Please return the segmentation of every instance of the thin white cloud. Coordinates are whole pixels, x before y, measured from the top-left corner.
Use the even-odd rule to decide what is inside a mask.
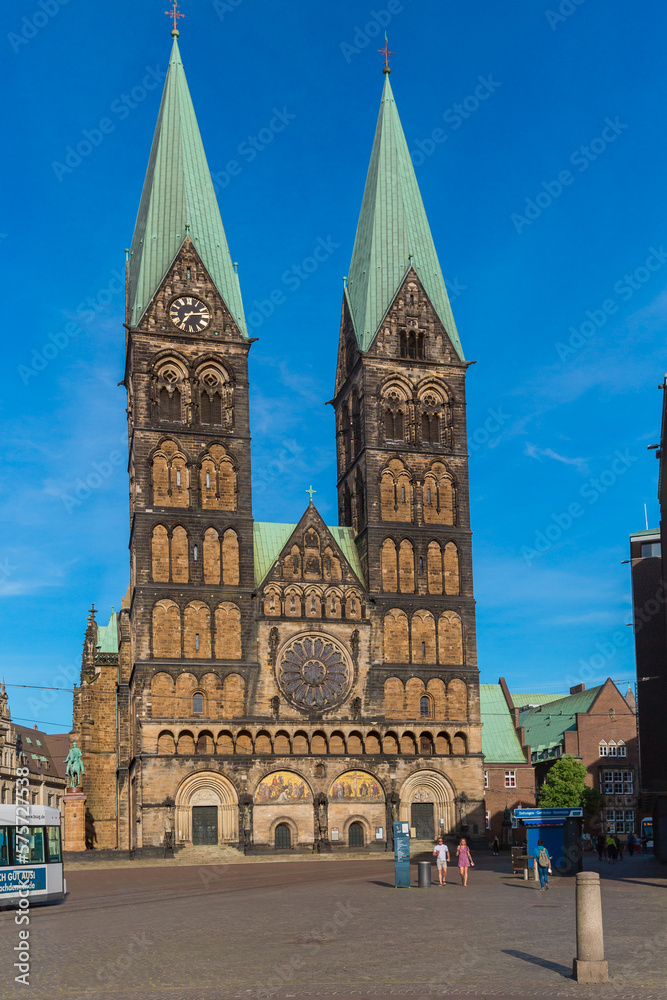
[[[588,460],[582,457],[569,457],[561,454],[550,448],[541,448],[527,441],[523,452],[528,456],[541,461],[543,457],[569,465],[573,466],[583,471],[587,471],[588,467]]]

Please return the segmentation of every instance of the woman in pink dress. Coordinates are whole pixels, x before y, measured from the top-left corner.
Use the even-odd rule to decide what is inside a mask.
[[[475,865],[474,864],[465,838],[462,838],[457,848],[457,856],[462,885],[467,887],[468,868]]]

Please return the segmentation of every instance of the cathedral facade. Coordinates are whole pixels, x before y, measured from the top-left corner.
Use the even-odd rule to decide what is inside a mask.
[[[483,772],[469,509],[464,357],[387,73],[343,304],[334,397],[340,525],[326,525],[311,498],[297,525],[253,521],[247,359],[250,348],[239,281],[231,258],[182,64],[176,33],[127,268],[126,362],[130,495],[130,584],[120,612],[104,627],[89,615],[80,686],[75,690],[73,736],[84,751],[86,797],[99,847],[137,849],[162,845],[225,844],[251,849],[392,847],[392,822],[407,819],[416,837],[484,833]]]

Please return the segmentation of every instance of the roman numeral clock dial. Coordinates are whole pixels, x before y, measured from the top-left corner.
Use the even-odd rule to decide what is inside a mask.
[[[188,333],[202,332],[210,323],[210,313],[208,308],[203,302],[196,298],[188,296],[184,296],[173,301],[170,307],[170,320],[182,331]]]

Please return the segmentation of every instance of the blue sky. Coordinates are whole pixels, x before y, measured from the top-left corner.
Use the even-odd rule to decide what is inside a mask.
[[[400,0],[310,5],[306,0],[191,0],[181,27],[181,50],[253,335],[261,338],[251,351],[254,513],[258,520],[297,521],[311,480],[324,518],[337,521],[332,396],[343,277],[347,273],[382,88],[380,48],[386,26],[393,51],[392,82],[466,354],[477,361],[467,376],[471,495],[481,680],[494,683],[501,674],[518,690],[561,690],[581,680],[628,679],[634,674],[627,558],[629,532],[657,523],[655,442],[659,432],[667,293],[663,50],[665,12],[651,4],[626,5],[617,0],[513,0],[511,7],[481,0]],[[5,199],[0,244],[6,303],[1,509],[0,582],[4,627],[1,669],[8,683],[69,687],[77,679],[87,610],[94,600],[102,619],[121,602],[128,581],[125,393],[123,389],[123,251],[130,243],[171,44],[164,3],[83,4],[82,0],[22,0],[5,17],[3,110],[12,153],[3,161]],[[71,723],[69,694],[9,687],[13,715],[55,732]],[[319,239],[328,242],[332,253],[298,288],[285,275],[311,254]],[[265,317],[261,308],[275,288],[285,292],[285,302]],[[280,132],[269,130],[277,108],[286,123]]]

